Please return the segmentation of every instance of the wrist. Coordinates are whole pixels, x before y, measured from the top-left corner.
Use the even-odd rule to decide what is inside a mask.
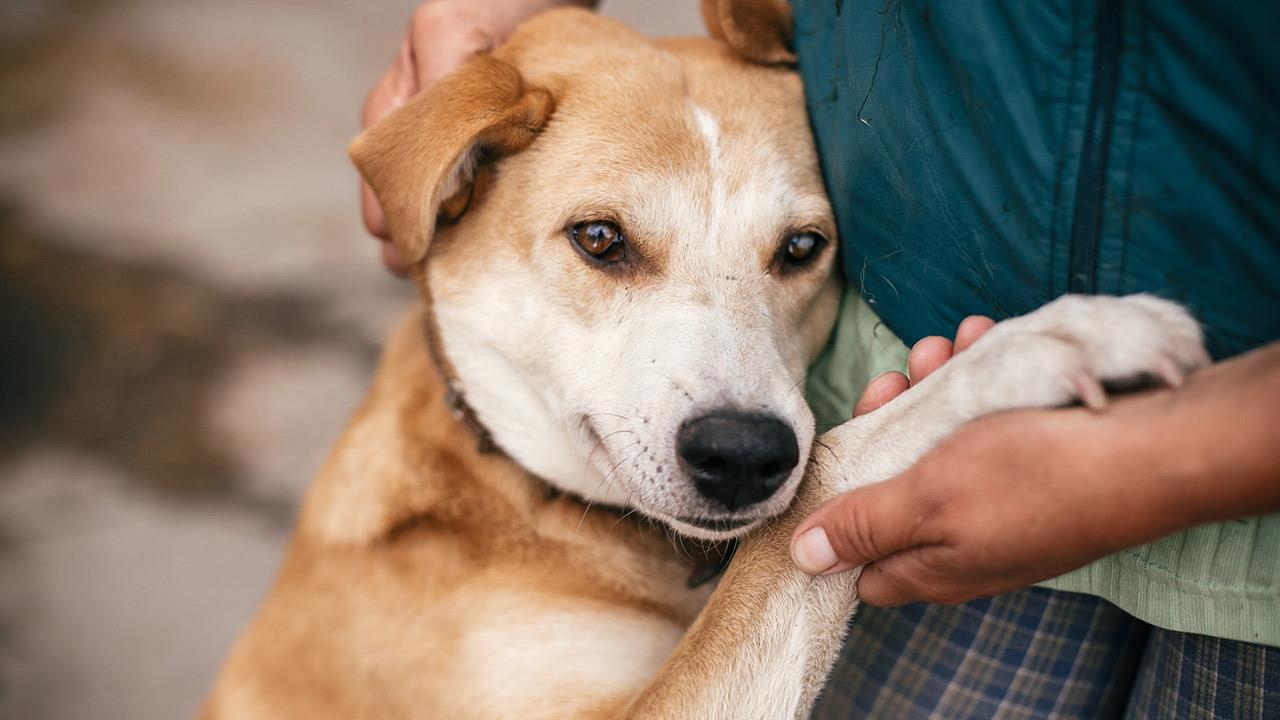
[[[1185,387],[1170,393],[1157,418],[1166,445],[1162,468],[1168,486],[1170,502],[1178,504],[1169,511],[1186,519],[1188,525],[1252,516],[1280,511],[1280,446],[1275,441],[1275,428],[1280,425],[1280,413],[1273,399],[1280,396],[1280,342],[1206,368],[1192,375]]]
[[[1099,474],[1113,478],[1111,504],[1117,511],[1110,520],[1117,525],[1116,533],[1131,545],[1146,542],[1200,524],[1280,511],[1280,458],[1272,433],[1279,420],[1272,398],[1280,391],[1280,344],[1198,371],[1180,389],[1163,389],[1115,399],[1102,414],[1080,411],[1087,434],[1080,447],[1097,448]]]
[[[1163,424],[1162,411],[1172,392],[1160,391],[1141,398],[1115,398],[1103,413],[1080,408],[1064,412],[1069,428],[1066,452],[1075,453],[1077,481],[1086,487],[1094,519],[1089,528],[1105,555],[1149,542],[1203,521],[1188,512],[1190,508],[1183,496],[1188,484],[1174,481],[1175,475],[1192,472],[1187,465],[1170,458],[1170,428]]]

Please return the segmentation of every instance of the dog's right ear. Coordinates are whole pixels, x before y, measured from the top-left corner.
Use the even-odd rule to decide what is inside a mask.
[[[792,48],[793,36],[793,16],[788,0],[703,0],[701,7],[704,22],[710,35],[724,42],[746,60],[767,65],[793,65],[797,60]]]
[[[376,195],[386,216],[392,240],[404,260],[414,263],[424,259],[439,216],[457,217],[468,203],[478,163],[515,152],[530,144],[554,110],[554,99],[546,89],[526,85],[520,73],[511,65],[490,55],[478,55],[358,136],[348,147],[349,155]]]

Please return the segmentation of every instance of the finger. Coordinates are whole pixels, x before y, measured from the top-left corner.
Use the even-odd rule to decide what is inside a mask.
[[[908,359],[908,374],[912,385],[917,384],[951,358],[953,354],[953,345],[951,341],[939,336],[929,336],[918,341],[911,349]]]
[[[403,277],[408,275],[412,268],[412,264],[405,260],[392,243],[384,240],[381,244],[381,253],[383,262],[386,267],[393,272]]]
[[[383,75],[367,97],[361,111],[361,127],[366,128],[375,123],[406,100],[397,88],[401,83],[400,75],[401,71],[394,65]],[[366,230],[375,237],[382,240],[389,240],[389,233],[384,214],[379,203],[368,184],[361,179],[360,199],[362,219]]]
[[[799,524],[792,537],[791,550],[793,561],[809,575],[828,575],[842,572],[883,558],[893,553],[917,545],[921,514],[915,511],[911,496],[904,494],[904,483],[894,479],[848,492],[828,502]]]
[[[452,4],[437,3],[420,6],[410,26],[410,47],[416,82],[419,88],[428,86],[454,70],[473,55],[492,50],[497,40],[492,34],[476,24],[476,18],[465,14],[471,12]]]
[[[367,128],[407,102],[417,91],[415,72],[410,56],[409,42],[406,37],[401,43],[396,59],[381,77],[367,96],[361,112],[361,128]]]
[[[394,88],[399,98],[399,103],[402,104],[419,91],[422,86],[419,80],[415,64],[415,43],[414,28],[412,22],[406,29],[391,70],[395,82]]]
[[[406,102],[412,91],[412,66],[408,62],[408,39],[402,41],[396,60],[367,96],[361,112],[361,128],[367,128]],[[381,206],[369,185],[362,180],[360,194],[362,220],[367,231],[376,238],[385,241],[389,239],[389,230]],[[387,264],[393,271],[403,274],[402,270]],[[384,249],[383,258],[386,263],[387,254]]]
[[[913,601],[912,593],[900,585],[897,578],[891,570],[887,571],[883,566],[887,560],[870,564],[863,568],[858,578],[855,591],[858,600],[866,604],[878,607],[893,607]]]
[[[871,412],[883,406],[910,387],[910,382],[904,373],[894,371],[888,371],[876,376],[868,384],[852,412],[855,417]]]
[[[910,558],[905,554],[898,554],[870,564],[863,568],[857,581],[856,594],[859,600],[869,605],[880,607],[891,607],[924,600],[918,584],[910,575]]]
[[[442,36],[436,35],[414,46],[414,61],[418,86],[427,87],[459,67],[472,56],[492,49],[493,44],[485,33],[477,29]]]
[[[366,229],[370,234],[379,239],[385,241],[390,239],[389,231],[384,214],[377,199],[368,183],[361,180],[361,204],[362,218]]]
[[[913,547],[863,567],[857,582],[856,591],[858,599],[868,604],[883,607],[895,606],[913,602],[925,602],[933,604],[953,605],[977,598],[993,596],[1026,585],[1016,579],[986,577],[980,569],[955,565],[956,554],[946,550],[942,544],[935,543]]]
[[[996,324],[994,320],[986,316],[972,315],[965,318],[960,324],[957,329],[954,345],[954,353],[963,352]]]

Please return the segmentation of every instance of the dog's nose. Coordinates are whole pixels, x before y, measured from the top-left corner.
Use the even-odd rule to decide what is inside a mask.
[[[799,459],[798,442],[793,429],[777,417],[723,411],[705,415],[685,422],[677,433],[677,450],[699,494],[718,502],[730,511],[768,499],[786,481]]]

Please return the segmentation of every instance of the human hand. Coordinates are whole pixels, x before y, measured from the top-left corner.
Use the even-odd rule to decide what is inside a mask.
[[[1085,409],[1016,411],[987,417],[964,426],[902,474],[887,481],[851,491],[826,504],[798,526],[795,539],[817,527],[829,541],[837,561],[830,568],[806,567],[829,575],[865,565],[858,583],[858,597],[868,604],[886,606],[915,601],[955,603],[1017,589],[1056,576],[1148,538],[1150,508],[1136,507],[1122,481],[1134,468],[1107,466],[1113,456],[1102,449],[1109,438],[1095,426],[1100,418]]]
[[[1280,511],[1280,446],[1274,442],[1274,429],[1280,421],[1280,346],[1279,342],[1195,372],[1176,392],[1167,388],[1114,398],[1103,413],[1082,409],[1022,410],[990,416],[965,425],[897,477],[835,497],[798,525],[792,539],[792,556],[809,574],[833,574],[864,566],[857,586],[860,599],[875,606],[917,601],[954,603],[1016,589],[1062,574],[1104,556],[1201,523]],[[921,369],[930,372],[947,359],[945,340],[913,348],[912,377],[922,359],[914,353],[931,345]],[[888,389],[859,406],[873,409],[906,387],[904,377],[883,381]]]
[[[931,336],[923,338],[912,347],[908,357],[908,374],[892,371],[880,374],[869,382],[853,411],[854,416],[863,415],[877,409],[922,380],[956,354],[966,349],[996,324],[990,317],[973,315],[964,319],[957,328],[954,342],[940,336]]]
[[[422,89],[451,72],[473,55],[491,50],[503,41],[523,21],[543,10],[560,5],[594,6],[594,0],[426,0],[413,13],[394,61],[366,98],[361,115],[361,129],[366,128],[401,106]],[[369,185],[361,180],[362,220],[369,233],[381,241],[383,263],[398,275],[406,275],[411,266],[397,252],[391,242],[385,216]]]
[[[889,605],[915,600],[955,602],[1017,588],[1068,571],[1119,548],[1104,540],[1066,545],[1063,538],[1096,538],[1106,536],[1081,526],[1102,517],[1093,506],[1101,488],[1089,488],[1076,481],[1088,456],[1072,446],[1081,439],[1062,432],[1070,423],[1061,413],[1029,411],[994,416],[964,427],[898,478],[847,493],[828,503],[800,524],[793,538],[793,554],[802,568],[815,574],[835,574],[866,564],[859,581],[859,597],[870,604]],[[960,323],[954,343],[938,336],[921,339],[910,351],[907,374],[885,373],[871,381],[855,408],[855,416],[874,411],[937,369],[955,354],[964,351],[995,324],[989,317],[973,316]],[[813,548],[807,533],[817,528],[830,548]]]

